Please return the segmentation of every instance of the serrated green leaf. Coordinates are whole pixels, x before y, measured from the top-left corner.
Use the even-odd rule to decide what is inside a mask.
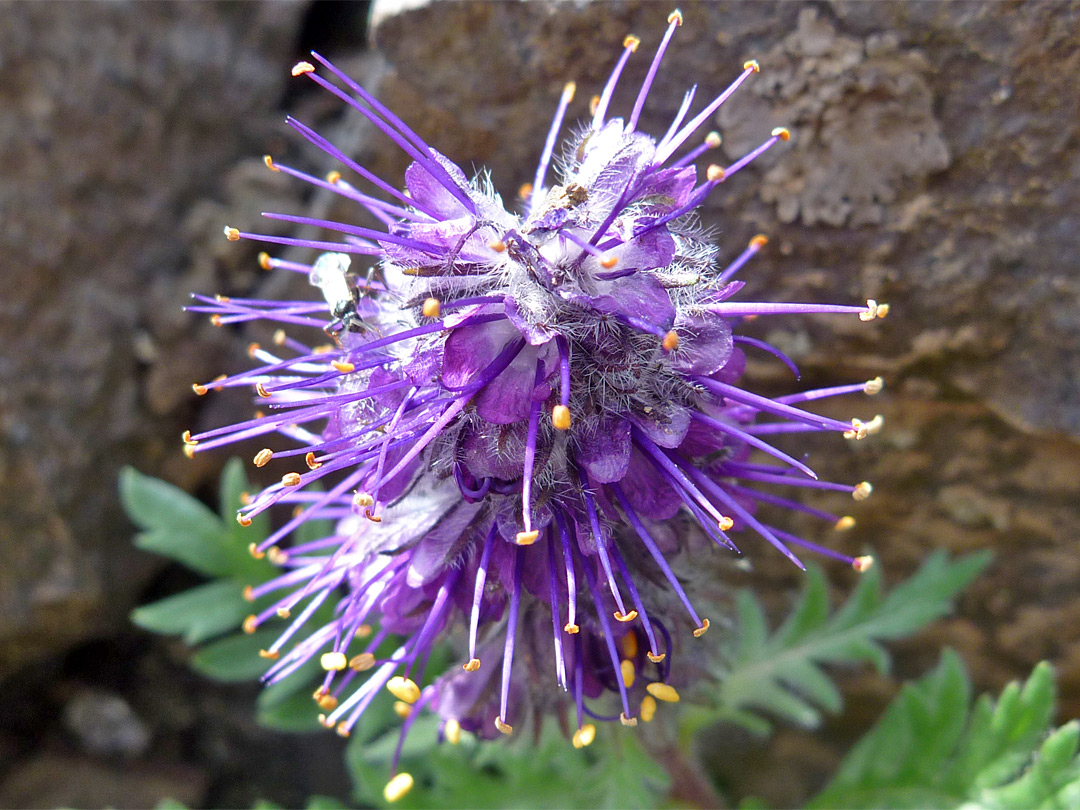
[[[596,741],[587,749],[575,750],[552,723],[548,724],[536,741],[531,734],[479,745],[464,740],[460,745],[421,746],[420,756],[403,755],[402,768],[414,776],[414,789],[395,804],[395,808],[448,808],[471,807],[500,808],[641,808],[655,806],[658,796],[667,786],[667,776],[643,750],[635,733],[622,729],[600,728]],[[369,747],[357,751],[350,767],[360,800],[385,807],[381,791],[390,774],[374,760],[382,758],[382,750],[374,758],[363,754]]]
[[[195,587],[181,593],[135,609],[131,615],[132,621],[140,627],[157,633],[181,635],[187,644],[197,644],[237,628],[249,612],[251,606],[242,599],[242,586],[232,580],[219,580]]]
[[[227,550],[228,533],[226,527],[213,512],[200,502],[175,486],[155,478],[143,475],[131,467],[125,467],[120,474],[120,497],[125,510],[133,522],[145,531],[136,537],[135,543],[139,548],[169,557],[206,576],[226,576],[233,572],[232,560]]]
[[[984,695],[972,707],[969,680],[957,655],[947,651],[938,667],[918,681],[906,685],[875,726],[850,752],[825,790],[810,802],[807,808],[903,808],[912,807],[963,808],[967,810],[1013,810],[1075,807],[1080,795],[1080,723],[1074,721],[1046,736],[1053,712],[1054,692],[1051,669],[1040,663],[1023,687],[1011,683],[996,702]]]
[[[875,567],[862,576],[848,601],[830,616],[825,580],[819,569],[809,568],[806,586],[788,619],[770,637],[764,614],[755,597],[745,590],[736,596],[740,631],[726,672],[717,672],[722,682],[715,702],[718,718],[747,725],[748,712],[759,712],[807,727],[819,725],[822,711],[837,712],[842,706],[841,696],[820,666],[827,664],[871,663],[882,672],[887,670],[890,659],[879,642],[909,635],[950,610],[953,597],[974,578],[990,559],[985,553],[950,561],[943,552],[930,556],[918,572],[886,595],[882,594],[880,573]]]
[[[259,679],[273,663],[259,656],[259,650],[269,648],[280,633],[273,629],[263,629],[251,634],[236,634],[204,646],[193,655],[191,663],[196,670],[214,679],[227,682],[235,682]]]

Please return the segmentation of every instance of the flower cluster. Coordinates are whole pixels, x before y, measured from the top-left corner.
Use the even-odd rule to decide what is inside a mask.
[[[588,745],[596,731],[586,718],[648,722],[660,702],[679,699],[670,679],[674,636],[709,629],[667,560],[686,543],[672,519],[692,519],[716,545],[735,551],[733,532],[751,530],[799,565],[790,547],[808,548],[864,569],[869,559],[847,557],[762,522],[756,506],[764,502],[818,515],[843,530],[854,522],[762,490],[772,484],[844,491],[861,500],[871,488],[821,482],[806,464],[769,444],[772,434],[831,430],[856,440],[878,429],[881,420],[839,422],[802,409],[811,399],[880,390],[880,380],[769,399],[738,386],[748,348],[789,359],[767,343],[732,333],[743,318],[790,313],[849,313],[868,321],[886,314],[888,305],[845,306],[740,302],[737,274],[767,242],[761,235],[725,266],[694,213],[710,193],[790,133],[780,128],[734,164],[697,170],[696,161],[720,143],[716,132],[693,144],[690,139],[759,67],[751,60],[729,87],[691,118],[692,88],[662,138],[636,130],[662,56],[682,18],[676,10],[627,118],[608,115],[613,91],[639,40],[630,36],[587,121],[563,148],[553,184],[547,176],[575,85],[566,85],[521,213],[510,211],[483,176],[471,180],[372,95],[318,54],[292,68],[362,113],[411,158],[403,192],[369,172],[299,120],[288,125],[382,193],[373,197],[334,172],[324,180],[266,159],[267,166],[355,202],[382,226],[369,227],[283,214],[265,216],[342,234],[338,242],[296,239],[224,229],[227,237],[319,250],[312,265],[259,255],[264,268],[304,274],[321,294],[316,301],[281,301],[195,296],[218,325],[264,319],[322,339],[305,342],[278,329],[273,350],[252,346],[258,368],[195,386],[196,392],[252,385],[265,412],[250,420],[185,438],[189,454],[264,435],[278,442],[256,454],[255,464],[303,459],[303,466],[252,498],[237,516],[242,525],[276,504],[293,506],[295,515],[251,550],[282,566],[281,576],[246,592],[252,601],[274,593],[276,601],[244,624],[248,632],[278,616],[292,621],[263,656],[273,661],[264,680],[275,683],[317,656],[326,674],[316,694],[324,724],[346,735],[384,688],[398,698],[404,736],[422,706],[436,712],[451,743],[465,730],[487,738],[509,733],[530,704],[539,713],[572,704],[576,714],[575,746]],[[468,628],[463,667],[418,686],[433,644],[457,623]],[[281,545],[305,520],[333,518],[335,531],[317,540]],[[549,661],[559,689],[539,690],[513,670]],[[309,628],[311,615],[328,600],[335,605],[331,622]],[[598,715],[592,707],[605,692],[616,696],[616,714]],[[387,787],[388,799],[404,794],[412,778],[398,773]],[[758,450],[774,461],[752,460]]]

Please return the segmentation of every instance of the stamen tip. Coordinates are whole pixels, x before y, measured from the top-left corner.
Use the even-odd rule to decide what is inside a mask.
[[[760,250],[761,248],[765,247],[768,242],[768,237],[763,234],[759,234],[750,239],[749,247]]]
[[[506,735],[510,735],[513,731],[513,727],[505,722],[502,718],[497,716],[494,721],[494,724],[498,731]]]
[[[629,35],[624,38],[623,47],[630,49],[631,53],[636,51],[640,44],[640,39],[633,35]]]
[[[274,163],[271,155],[268,154],[263,156],[264,163],[268,169],[276,172],[280,172],[280,170]]]
[[[620,715],[620,721],[624,726],[631,727],[636,727],[638,722],[637,718],[631,717],[627,717],[625,713],[621,712]]]
[[[681,11],[677,8],[667,17],[667,22],[670,24],[674,24],[680,27],[683,23],[683,16]]]
[[[234,227],[228,226],[223,227],[223,233],[229,241],[238,241],[240,238],[240,233],[238,229]]]
[[[271,257],[267,252],[260,252],[257,257],[260,268],[264,270],[272,270]]]
[[[745,62],[743,66],[744,70],[750,70],[756,73],[760,72],[760,66],[759,62],[755,59],[750,59]]]
[[[873,491],[872,485],[866,481],[862,481],[854,489],[851,496],[857,501],[862,501],[868,499],[871,495]]]
[[[574,635],[578,633],[580,629],[577,624],[567,623],[564,627],[564,632],[571,635]]]
[[[469,672],[473,672],[477,671],[481,667],[481,663],[480,659],[476,658],[472,658],[463,665],[463,669]]]
[[[616,611],[613,615],[616,620],[622,623],[628,623],[634,621],[638,616],[637,610],[631,610],[624,614],[618,611]]]
[[[576,730],[573,734],[572,739],[572,743],[575,748],[580,749],[589,746],[595,740],[596,732],[596,727],[592,724],[585,724]]]
[[[424,301],[422,308],[422,313],[424,317],[431,318],[439,318],[441,313],[441,303],[438,298],[430,297]]]
[[[653,663],[659,663],[663,661],[666,657],[666,653],[656,654],[649,650],[646,654],[647,658]]]
[[[273,451],[268,448],[264,448],[257,453],[253,458],[253,462],[255,466],[260,468],[266,465],[273,457]]]
[[[863,389],[865,393],[872,396],[882,392],[884,385],[884,379],[880,376],[878,376],[865,383]]]
[[[665,351],[673,351],[679,347],[679,336],[676,330],[672,329],[666,333],[662,341],[662,346]]]
[[[412,788],[414,784],[414,779],[408,772],[401,772],[396,775],[388,782],[384,788],[383,794],[387,802],[392,803],[396,802],[406,795]]]
[[[706,176],[710,182],[723,182],[725,175],[725,170],[721,166],[714,164],[707,167]]]
[[[646,691],[656,699],[664,702],[675,703],[680,702],[680,696],[676,689],[668,684],[660,682],[653,682],[646,685]]]
[[[716,148],[720,146],[722,142],[722,137],[717,131],[711,131],[707,134],[704,143],[710,148]]]
[[[840,532],[848,531],[856,525],[856,521],[854,517],[849,515],[845,515],[838,519],[834,525],[834,530]]]
[[[304,61],[299,61],[291,69],[291,74],[293,77],[297,77],[303,74],[314,72],[315,68],[310,62]]]
[[[863,573],[869,570],[873,565],[874,559],[870,556],[861,556],[856,558],[852,562],[852,567],[856,572]]]
[[[518,546],[529,546],[536,542],[539,536],[539,530],[533,530],[531,531],[517,533],[515,541]]]
[[[706,633],[710,626],[710,621],[706,618],[702,618],[702,625],[694,630],[693,633],[694,637],[699,638]]]
[[[401,701],[410,704],[416,703],[420,696],[420,690],[417,684],[411,679],[400,676],[390,678],[386,685],[387,690]]]
[[[552,421],[555,428],[561,430],[567,430],[571,427],[572,421],[572,416],[568,407],[560,404],[553,407],[552,412]]]
[[[789,141],[791,136],[790,130],[785,127],[777,127],[772,130],[771,135],[772,137],[776,137],[783,141]]]
[[[604,269],[613,269],[618,263],[618,257],[607,255],[600,258],[599,262]]]

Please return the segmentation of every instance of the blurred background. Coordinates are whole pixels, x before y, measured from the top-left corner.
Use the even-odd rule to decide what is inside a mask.
[[[244,364],[249,333],[223,330],[181,311],[191,291],[272,296],[276,282],[256,265],[257,246],[226,242],[222,225],[253,229],[263,209],[302,213],[327,202],[262,165],[264,152],[319,174],[335,167],[289,134],[283,116],[296,114],[395,185],[406,167],[402,154],[288,69],[312,47],[325,53],[399,112],[423,137],[465,168],[486,166],[508,200],[531,175],[564,80],[579,81],[570,117],[583,116],[631,31],[652,54],[672,2],[304,2],[0,2],[0,342],[0,807],[148,807],[168,795],[194,806],[249,806],[258,797],[298,806],[309,793],[349,796],[336,736],[272,734],[252,720],[256,687],[221,687],[190,672],[184,644],[140,632],[126,618],[133,607],[193,585],[195,576],[131,547],[133,528],[119,506],[115,482],[123,464],[159,476],[211,501],[225,455],[182,456],[180,432],[230,421],[246,408],[243,399],[195,398],[190,384]],[[828,2],[680,3],[686,22],[666,58],[641,130],[662,133],[690,83],[711,99],[754,57],[763,70],[717,114],[726,161],[741,156],[778,124],[792,128],[794,138],[725,185],[703,215],[731,256],[759,231],[772,239],[745,277],[755,300],[891,303],[890,317],[869,327],[853,319],[793,319],[754,327],[800,363],[800,384],[778,362],[752,362],[747,381],[767,394],[883,376],[887,389],[873,401],[829,405],[830,415],[885,415],[885,432],[869,441],[816,443],[812,460],[824,479],[873,481],[876,491],[842,541],[847,552],[872,548],[891,582],[910,574],[931,549],[994,549],[994,563],[961,599],[958,614],[899,646],[892,679],[857,671],[843,676],[848,708],[816,734],[783,729],[766,751],[744,735],[728,739],[709,767],[739,795],[765,795],[780,806],[818,786],[852,740],[876,718],[901,679],[926,671],[946,644],[961,651],[979,690],[997,689],[1046,657],[1057,665],[1063,718],[1080,715],[1080,94],[1080,3]],[[747,569],[730,574],[781,616],[801,581],[797,571],[766,548],[752,548]],[[630,104],[650,59],[631,60],[614,106]],[[852,571],[832,569],[837,593],[851,589]]]

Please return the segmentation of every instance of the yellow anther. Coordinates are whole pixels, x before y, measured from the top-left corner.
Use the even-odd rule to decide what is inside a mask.
[[[288,560],[288,554],[276,546],[273,546],[267,550],[267,557],[272,564],[279,566],[284,565]]]
[[[406,795],[412,788],[414,784],[414,779],[408,772],[401,772],[392,778],[386,785],[383,792],[385,800],[390,803],[396,802]]]
[[[506,251],[507,247],[505,243],[501,240],[497,240],[489,243],[488,247],[498,253],[502,253]]]
[[[253,614],[246,617],[242,625],[243,632],[246,634],[253,634],[256,630],[258,626],[258,621],[256,616]]]
[[[417,684],[411,679],[400,676],[395,676],[387,682],[386,687],[395,697],[409,704],[415,703],[420,698],[420,690]]]
[[[569,623],[564,625],[564,630],[567,634],[574,635],[578,633],[580,628],[577,624]]]
[[[438,298],[430,297],[424,301],[422,308],[422,313],[424,317],[433,318],[439,318],[441,314],[441,304]]]
[[[348,738],[350,735],[350,731],[345,722],[343,721],[338,723],[335,730],[338,735],[343,738]]]
[[[291,69],[291,74],[293,77],[297,77],[303,74],[314,72],[315,68],[310,62],[304,61],[299,61]]]
[[[719,530],[725,532],[730,530],[734,525],[734,520],[728,516],[721,516],[720,520],[718,520],[718,526]]]
[[[226,226],[223,229],[223,233],[229,241],[238,241],[240,238],[240,234],[239,230],[234,227]]]
[[[293,487],[298,486],[301,482],[301,475],[295,472],[291,472],[283,475],[281,482],[284,487]]]
[[[623,45],[624,48],[628,48],[635,53],[640,44],[640,39],[633,35],[629,35],[624,38]]]
[[[679,347],[679,334],[674,329],[667,332],[662,341],[662,346],[665,351],[673,351]]]
[[[631,622],[638,617],[638,612],[635,610],[631,610],[624,614],[618,611],[614,612],[613,616],[618,621],[624,623]]]
[[[279,656],[280,652],[275,650],[271,650],[259,649],[259,657],[270,660],[276,660]]]
[[[651,662],[655,663],[659,663],[663,661],[666,657],[666,653],[655,654],[651,651],[647,651],[646,656]]]
[[[624,658],[633,659],[637,656],[639,649],[638,639],[636,633],[630,631],[620,641],[620,645]]]
[[[750,240],[749,246],[760,250],[762,248],[768,243],[768,238],[763,234],[758,234]]]
[[[642,700],[640,707],[640,716],[643,721],[647,723],[651,721],[654,717],[657,709],[657,703],[652,695],[646,695]]]
[[[287,619],[291,616],[291,612],[289,608],[283,606],[276,609],[276,613],[279,618],[283,619]]]
[[[260,468],[266,465],[273,457],[273,451],[268,448],[264,448],[257,453],[254,457],[253,462],[255,466]]]
[[[626,714],[621,712],[620,715],[620,722],[625,726],[629,727],[633,727],[637,726],[638,722],[637,718],[633,717],[627,717]]]
[[[868,434],[866,424],[861,420],[857,418],[852,418],[852,428],[844,432],[843,435],[845,439],[851,439],[860,440],[865,438]]]
[[[313,451],[309,451],[305,456],[305,463],[311,471],[319,468],[322,466],[322,462],[317,461]]]
[[[189,459],[193,459],[195,454],[195,450],[194,446],[190,445],[184,445],[182,449],[183,454]]]
[[[215,313],[210,316],[209,320],[212,326],[219,328],[223,326],[220,314]]]
[[[854,570],[860,573],[864,573],[872,567],[874,561],[871,556],[861,556],[854,559],[852,563],[852,566]]]
[[[355,365],[351,362],[339,360],[335,360],[330,363],[332,367],[339,372],[345,374],[350,373],[355,370]]]
[[[191,439],[191,430],[185,430],[182,434],[182,438],[183,442],[187,445],[194,446],[198,444],[198,441]]]
[[[364,623],[357,628],[355,632],[355,638],[362,639],[369,637],[373,631],[371,625]]]
[[[260,252],[257,258],[260,268],[264,270],[272,270],[272,261],[270,255],[266,252]]]
[[[646,687],[647,692],[656,699],[664,702],[673,703],[679,702],[680,698],[679,694],[673,687],[668,684],[660,682],[648,683]]]
[[[530,183],[525,183],[519,187],[518,195],[521,200],[528,200],[531,196],[533,192],[533,185]],[[490,245],[490,247],[494,247],[495,242]]]
[[[572,421],[571,413],[568,407],[563,405],[555,405],[552,411],[552,422],[555,428],[561,430],[567,430],[571,427]]]
[[[628,689],[632,688],[635,678],[636,673],[634,664],[631,660],[625,659],[620,662],[620,670],[624,686]]]
[[[705,145],[710,148],[716,148],[720,146],[722,142],[722,137],[717,131],[710,131],[705,138]]]
[[[236,519],[239,525],[246,528],[252,525],[252,518],[238,511]],[[261,559],[264,555],[260,552],[257,557],[253,552],[252,556],[256,556],[256,559]]]
[[[878,414],[871,420],[865,424],[865,431],[867,435],[874,435],[880,432],[884,425],[884,415]]]
[[[884,381],[882,377],[878,376],[866,382],[863,387],[864,392],[869,395],[875,395],[881,392],[884,386]]]
[[[533,530],[526,532],[517,532],[515,540],[516,544],[520,546],[529,546],[536,542],[539,536],[539,530]]]
[[[707,180],[711,182],[723,182],[726,173],[724,168],[716,164],[712,164],[707,167],[706,174]]]
[[[784,127],[777,127],[772,130],[771,135],[772,137],[776,137],[783,141],[789,141],[791,136],[790,131]]]
[[[667,21],[670,25],[673,23],[678,26],[681,26],[683,22],[683,16],[680,10],[676,9],[668,15]]]
[[[703,618],[701,626],[692,631],[694,636],[695,637],[699,638],[706,633],[710,626],[710,622],[707,618]]]
[[[272,338],[272,342],[277,346],[283,345],[286,341],[287,337],[285,331],[282,329],[277,329],[274,333]]]
[[[563,103],[569,104],[574,98],[576,91],[576,82],[571,81],[565,84],[562,93],[562,99]]]
[[[374,654],[365,652],[351,658],[349,662],[349,667],[355,671],[360,672],[366,671],[374,667],[376,660]]]
[[[600,103],[601,98],[599,95],[595,95],[590,98],[589,113],[591,115],[595,115]]]
[[[317,355],[329,353],[335,350],[336,347],[332,344],[322,344],[317,346],[312,349],[312,353]]]
[[[345,669],[348,664],[346,657],[343,652],[337,651],[322,653],[320,660],[320,664],[325,671],[340,671]]]
[[[265,556],[265,552],[259,550],[257,543],[251,542],[248,547],[249,554],[255,559],[263,559]],[[241,515],[238,515],[238,523],[240,520]],[[250,525],[250,517],[248,521],[247,525]]]
[[[876,318],[884,318],[889,314],[890,306],[886,303],[879,304],[873,299],[867,299],[867,309],[859,313],[860,320],[867,322],[874,320]]]
[[[856,521],[854,517],[847,515],[838,519],[834,525],[834,530],[842,532],[847,531],[854,527],[856,525]]]
[[[409,704],[399,700],[394,702],[394,710],[398,717],[404,719],[409,717],[412,713],[412,706]]]
[[[209,389],[205,386],[198,383],[192,383],[192,389],[196,395],[201,396],[205,396],[208,392]]]
[[[252,602],[254,601],[255,597],[254,598],[253,588],[250,584],[243,587],[242,596],[245,601]]]
[[[502,734],[509,735],[513,733],[513,727],[505,722],[502,718],[497,716],[494,721],[494,725]]]
[[[853,500],[862,501],[870,497],[873,491],[873,487],[869,482],[863,481],[858,484],[854,489],[852,493]]]
[[[599,262],[604,269],[613,269],[618,263],[618,259],[616,256],[606,255],[599,259]]]
[[[364,515],[370,522],[375,523],[382,523],[382,517],[375,515],[371,509],[364,509]]]
[[[280,172],[280,169],[274,165],[272,158],[268,153],[263,159],[266,166],[269,169],[276,172]]]
[[[480,667],[481,663],[480,659],[476,658],[472,658],[463,665],[463,669],[468,672],[473,672],[477,671]]]
[[[317,699],[318,706],[326,712],[331,712],[338,707],[338,699],[332,695],[326,694]]]
[[[331,184],[336,184],[341,181],[342,177],[341,173],[335,170],[328,173],[326,177],[327,182]]]
[[[372,496],[365,492],[357,492],[353,498],[353,505],[359,508],[365,508],[373,506],[375,502]]]
[[[587,724],[575,730],[572,736],[572,743],[575,748],[580,749],[588,746],[595,740],[596,732],[596,727],[592,724]]]
[[[267,390],[262,382],[258,382],[255,387],[258,395],[263,398],[271,398],[271,393],[267,391]]]
[[[447,720],[443,730],[444,737],[450,744],[455,745],[459,744],[461,737],[461,727],[458,720],[452,718]]]
[[[755,73],[760,72],[760,64],[756,59],[752,59],[745,62],[743,66],[744,70],[751,70]]]
[[[261,347],[259,343],[253,342],[248,345],[247,352],[250,357],[255,358],[259,351],[261,351]]]

